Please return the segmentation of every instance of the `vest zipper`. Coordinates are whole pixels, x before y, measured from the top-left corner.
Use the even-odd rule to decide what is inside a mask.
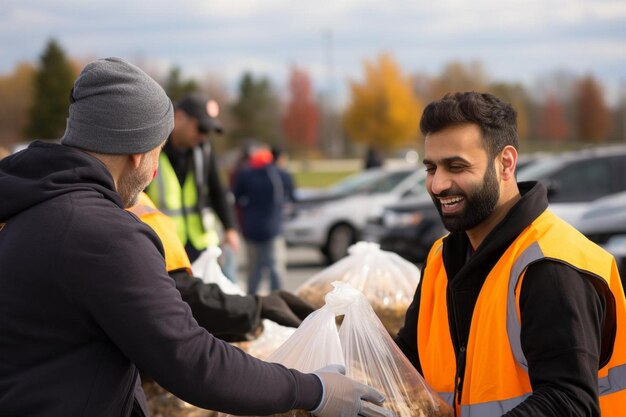
[[[449,321],[451,321],[451,329],[453,329],[456,337],[456,343],[460,345],[458,352],[456,367],[456,372],[454,384],[454,400],[457,404],[461,403],[463,383],[463,376],[465,365],[465,357],[466,347],[461,340],[456,315],[455,306],[454,308],[453,291],[449,288],[450,286],[448,282],[447,295],[447,302],[449,314]],[[455,409],[455,416],[456,414],[456,406]]]
[[[457,372],[455,384],[455,395],[457,404],[461,403],[463,384],[464,381],[463,376],[465,366],[466,356],[466,350],[465,346],[461,346],[459,350],[459,357],[457,361]]]

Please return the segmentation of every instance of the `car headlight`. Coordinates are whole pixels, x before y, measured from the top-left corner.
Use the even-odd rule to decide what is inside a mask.
[[[404,227],[409,226],[413,226],[419,224],[423,220],[423,216],[418,212],[399,212],[387,211],[383,216],[383,223],[385,227],[396,228]]]

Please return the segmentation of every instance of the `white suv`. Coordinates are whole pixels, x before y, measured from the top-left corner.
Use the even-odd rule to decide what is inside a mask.
[[[384,206],[396,202],[406,195],[424,190],[425,174],[423,167],[413,167],[402,169],[373,169],[349,176],[326,191],[310,199],[298,202],[292,217],[284,224],[284,235],[289,246],[317,246],[330,264],[346,256],[348,247],[360,239],[361,232],[366,223],[367,218],[380,212]]]

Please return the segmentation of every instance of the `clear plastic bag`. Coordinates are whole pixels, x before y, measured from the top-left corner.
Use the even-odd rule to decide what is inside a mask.
[[[365,296],[349,284],[336,282],[331,285],[334,289],[326,295],[326,304],[307,318],[296,331],[268,360],[305,372],[311,372],[331,364],[341,364],[346,366],[346,376],[375,388],[385,395],[384,407],[393,410],[396,417],[453,417],[453,410],[427,384],[396,345],[374,312]],[[278,416],[285,417],[302,417],[310,415],[302,410],[294,410]],[[338,331],[335,322],[335,315],[344,315],[344,319]]]
[[[209,247],[204,251],[192,265],[192,269],[193,275],[200,278],[206,283],[216,283],[225,294],[245,295],[245,292],[236,284],[228,279],[224,274],[219,264],[218,259],[222,252],[219,247]]]
[[[346,308],[339,333],[346,363],[346,375],[355,380],[374,387],[383,393],[386,399],[384,406],[394,411],[396,417],[451,417],[454,411],[436,392],[432,390],[394,342],[374,312],[366,297],[356,289],[345,283],[337,282],[333,291],[327,295],[327,301],[332,297],[341,297]]]
[[[348,256],[316,274],[304,283],[296,290],[296,294],[303,299],[318,308],[324,305],[324,298],[327,293],[332,290],[332,283],[336,281],[348,283],[366,296],[375,312],[391,335],[395,335],[404,323],[405,313],[411,303],[421,275],[417,267],[394,253],[381,250],[379,244],[368,242],[358,242],[350,247]]]
[[[335,320],[336,313],[331,306],[327,305],[310,314],[295,331],[273,354],[268,357],[266,361],[279,363],[289,368],[293,368],[305,372],[311,372],[331,364],[345,365],[344,357]],[[293,410],[286,413],[274,415],[284,417],[306,417],[310,414],[303,410]],[[220,414],[220,417],[233,417],[228,415]]]

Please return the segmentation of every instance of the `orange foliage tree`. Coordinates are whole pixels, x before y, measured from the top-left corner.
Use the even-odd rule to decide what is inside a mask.
[[[537,133],[540,139],[549,139],[561,142],[565,140],[569,134],[570,130],[567,120],[565,119],[563,106],[555,96],[552,94],[547,97],[546,102],[541,111],[540,118],[537,127]]]
[[[22,63],[15,68],[12,74],[0,77],[0,144],[5,145],[9,145],[24,139],[24,130],[28,121],[28,111],[32,104],[33,88],[34,90],[33,80],[35,69],[33,65],[26,63]]]
[[[588,75],[581,80],[577,87],[576,104],[579,134],[582,140],[589,142],[597,143],[605,141],[611,129],[611,114],[605,102],[601,86],[592,75]]]
[[[366,61],[364,65],[365,78],[363,82],[350,82],[350,101],[344,116],[344,125],[346,132],[351,139],[379,149],[392,149],[413,142],[418,136],[419,122],[423,108],[422,102],[414,95],[411,80],[403,74],[391,55],[383,52],[375,63]]]
[[[289,83],[289,99],[282,120],[283,133],[289,142],[290,148],[311,150],[315,145],[318,137],[319,117],[319,111],[318,106],[314,99],[312,84],[308,73],[304,70],[295,67],[291,69]]]

